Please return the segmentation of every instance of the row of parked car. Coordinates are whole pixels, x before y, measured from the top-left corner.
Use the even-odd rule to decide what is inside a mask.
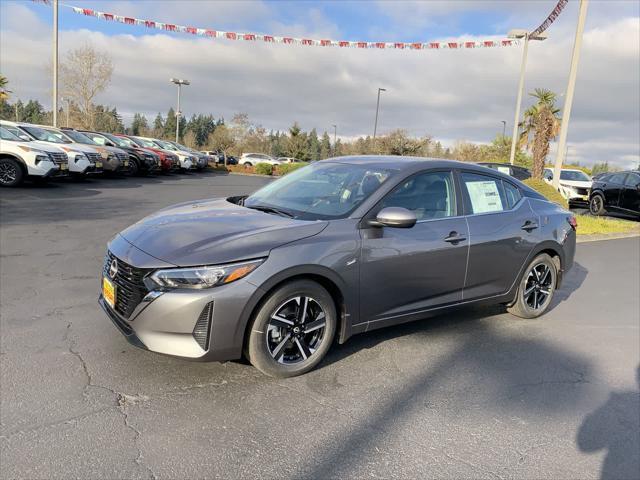
[[[260,163],[266,163],[273,166],[292,163],[301,163],[302,161],[298,159],[290,157],[273,157],[269,155],[261,153],[243,153],[239,159],[233,156],[227,155],[226,160],[228,165],[242,165],[246,167],[254,166]],[[222,152],[210,151],[202,151],[201,153],[208,155],[213,158],[217,164],[224,164],[224,155]]]
[[[202,170],[213,160],[210,156],[175,142],[145,137],[39,125],[1,120],[0,125],[0,186],[16,186],[28,178],[44,180],[54,177],[69,176],[81,177],[104,173],[126,172],[135,175],[174,171]]]

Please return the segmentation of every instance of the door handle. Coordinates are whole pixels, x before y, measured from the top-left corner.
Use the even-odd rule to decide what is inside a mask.
[[[445,238],[444,239],[445,242],[452,243],[454,244],[466,240],[466,237],[463,236],[458,234],[457,232],[453,231]]]
[[[529,232],[532,230],[539,228],[537,222],[533,221],[527,221],[522,225],[521,229],[526,231]]]

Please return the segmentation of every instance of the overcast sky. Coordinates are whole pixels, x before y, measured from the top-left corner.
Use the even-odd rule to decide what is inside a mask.
[[[61,6],[60,21],[60,52],[64,52],[88,41],[112,56],[115,68],[111,85],[97,101],[117,107],[127,123],[135,112],[146,113],[149,119],[175,105],[176,90],[167,79],[177,76],[193,82],[183,90],[183,112],[187,115],[209,113],[229,119],[237,112],[247,112],[253,122],[269,129],[284,130],[297,120],[304,129],[332,130],[331,124],[338,124],[338,135],[346,138],[373,133],[377,87],[384,87],[378,131],[403,128],[413,135],[429,134],[448,145],[461,140],[488,142],[503,129],[501,121],[506,120],[508,133],[512,127],[522,47],[455,51],[367,50],[278,45],[200,38],[185,34],[173,34],[81,16]],[[503,38],[510,28],[535,29],[554,7],[556,0],[514,1],[330,2],[200,1],[100,1],[68,0],[68,4],[134,17],[203,28],[341,40],[386,41],[420,41]],[[620,167],[636,167],[640,159],[640,2],[591,0],[569,133],[569,160],[588,164],[606,160]],[[13,99],[36,98],[50,109],[50,80],[46,69],[51,57],[51,7],[33,2],[0,0],[0,72],[9,78]],[[549,40],[531,44],[525,88],[528,92],[539,86],[562,94],[566,87],[579,1],[572,0],[548,31]]]

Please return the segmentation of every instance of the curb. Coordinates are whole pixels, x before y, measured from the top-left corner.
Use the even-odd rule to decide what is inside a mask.
[[[633,238],[640,237],[640,232],[629,232],[625,233],[601,234],[586,235],[582,236],[578,235],[577,239],[577,243],[584,243],[600,241],[613,240],[629,238]]]

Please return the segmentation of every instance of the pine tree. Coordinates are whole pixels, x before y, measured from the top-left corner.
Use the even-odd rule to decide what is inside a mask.
[[[174,109],[171,107],[167,113],[166,119],[164,123],[164,128],[161,137],[165,139],[175,139],[176,125],[176,117]]]
[[[133,119],[130,129],[131,134],[136,136],[141,135],[148,129],[148,125],[146,117],[142,114],[138,113],[135,113]]]
[[[331,143],[330,138],[327,132],[325,131],[324,130],[320,144],[320,159],[325,159],[330,157],[332,153],[331,150]]]
[[[155,137],[159,137],[163,135],[165,122],[161,114],[159,112],[154,120],[154,124],[152,134]]]
[[[320,143],[318,139],[317,132],[314,127],[309,133],[307,137],[307,146],[308,156],[310,161],[316,161],[320,159]]]

